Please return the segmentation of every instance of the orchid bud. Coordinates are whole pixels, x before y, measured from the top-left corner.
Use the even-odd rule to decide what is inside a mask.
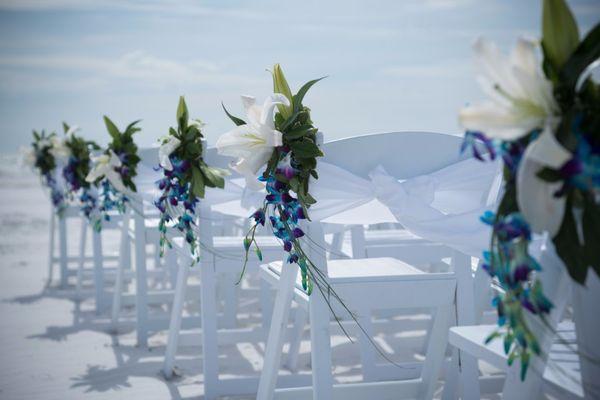
[[[283,117],[287,119],[292,115],[293,101],[293,97],[289,86],[282,70],[279,64],[275,64],[272,71],[274,87],[274,92],[282,94],[288,98],[290,105],[286,106],[282,104],[277,105],[279,112]]]

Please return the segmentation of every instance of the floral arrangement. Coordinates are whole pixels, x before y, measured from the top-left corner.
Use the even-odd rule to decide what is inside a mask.
[[[58,214],[62,213],[65,207],[65,197],[62,189],[56,180],[54,173],[57,167],[55,158],[52,151],[53,147],[53,140],[57,135],[53,132],[46,136],[45,131],[38,132],[33,130],[33,141],[30,148],[23,151],[23,159],[26,164],[31,167],[37,169],[45,185],[50,189],[50,193],[53,206]]]
[[[99,189],[97,202],[100,215],[94,222],[94,229],[100,232],[102,225],[102,220],[110,220],[109,211],[114,210],[124,213],[128,199],[126,195],[128,191],[136,192],[136,187],[132,179],[138,174],[136,170],[140,159],[137,153],[137,147],[133,139],[133,134],[141,130],[135,125],[140,121],[135,121],[128,125],[124,131],[120,132],[116,126],[108,117],[104,116],[104,122],[111,137],[111,141],[104,153],[96,157],[92,157],[93,168],[86,177],[86,181],[98,185]]]
[[[209,167],[203,159],[203,135],[201,130],[204,124],[199,120],[190,120],[187,107],[184,98],[180,97],[176,115],[177,123],[177,128],[170,127],[168,134],[161,141],[161,146],[159,150],[159,167],[164,177],[157,182],[161,195],[154,203],[160,212],[159,226],[161,254],[164,250],[165,245],[172,246],[167,236],[167,228],[170,223],[184,235],[195,261],[199,260],[200,244],[199,239],[194,230],[196,206],[199,200],[205,196],[205,187],[224,188],[226,171],[217,168]]]
[[[267,193],[262,207],[251,216],[254,223],[244,239],[246,253],[244,269],[248,260],[248,254],[252,245],[258,258],[262,260],[262,254],[255,237],[256,229],[268,219],[274,235],[282,241],[284,250],[288,253],[288,263],[298,263],[301,272],[303,288],[310,294],[315,281],[320,289],[320,282],[326,283],[303,249],[300,239],[306,235],[298,225],[300,220],[308,219],[308,208],[317,201],[309,194],[309,185],[311,177],[317,179],[317,158],[323,155],[317,143],[317,130],[310,119],[310,109],[301,104],[308,90],[321,79],[310,80],[293,96],[280,66],[276,63],[272,72],[275,93],[265,100],[261,108],[251,96],[241,96],[247,117],[247,122],[230,114],[224,107],[225,112],[237,127],[221,136],[218,140],[216,146],[220,154],[239,158],[230,167],[245,177],[248,188],[261,188],[265,184]],[[263,174],[257,179],[257,173],[266,165]]]
[[[90,171],[91,151],[101,149],[94,141],[87,141],[83,138],[75,134],[78,128],[71,128],[66,123],[62,123],[65,133],[65,140],[56,137],[55,141],[54,152],[56,158],[67,159],[66,164],[63,170],[63,176],[67,185],[67,196],[72,199],[78,195],[81,203],[81,209],[85,216],[90,220],[97,205],[97,199],[96,194],[92,192],[92,185],[85,179]]]
[[[504,57],[495,45],[479,39],[474,46],[477,60],[483,75],[483,87],[491,100],[483,104],[465,107],[460,113],[460,121],[467,131],[463,148],[471,148],[475,157],[482,160],[501,156],[504,164],[505,188],[497,212],[484,214],[482,220],[493,227],[490,251],[485,254],[485,268],[504,290],[494,298],[500,328],[489,337],[488,341],[502,336],[509,365],[519,358],[521,365],[521,378],[525,379],[530,358],[542,351],[526,319],[526,311],[544,321],[553,306],[544,295],[535,273],[542,267],[527,252],[532,233],[547,232],[573,280],[583,285],[590,267],[600,274],[600,248],[596,240],[600,235],[600,86],[587,77],[587,73],[600,56],[600,25],[596,25],[582,40],[572,14],[563,0],[544,0],[543,10],[541,50],[543,61],[539,62],[536,56],[537,43],[521,38],[509,58]]]

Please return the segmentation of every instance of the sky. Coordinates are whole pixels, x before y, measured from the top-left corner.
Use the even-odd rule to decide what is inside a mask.
[[[0,0],[0,153],[11,153],[31,140],[31,129],[60,130],[61,120],[81,127],[81,134],[104,145],[109,138],[101,118],[106,114],[121,127],[140,118],[142,130],[135,140],[142,146],[151,146],[174,125],[178,96],[185,95],[191,116],[205,121],[205,135],[210,145],[233,126],[221,110],[221,101],[235,114],[243,116],[239,95],[255,95],[259,102],[272,91],[272,81],[267,69],[280,62],[294,92],[309,79],[329,76],[311,89],[304,102],[311,109],[313,122],[323,131],[326,140],[370,133],[406,130],[431,131],[461,134],[456,115],[461,106],[484,98],[476,83],[471,44],[481,35],[497,42],[507,52],[519,36],[540,37],[541,0],[370,0],[292,1],[278,0],[234,1],[66,0]],[[600,0],[569,0],[583,33],[600,20]]]

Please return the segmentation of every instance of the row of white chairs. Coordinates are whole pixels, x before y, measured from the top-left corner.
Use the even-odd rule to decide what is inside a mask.
[[[55,264],[60,265],[61,284],[66,285],[69,276],[76,275],[78,291],[88,276],[93,284],[97,310],[101,314],[110,302],[112,326],[116,331],[126,322],[122,312],[124,306],[134,306],[137,344],[146,347],[151,333],[168,329],[168,339],[162,371],[168,379],[172,376],[179,346],[201,345],[205,398],[212,399],[227,395],[256,395],[260,399],[408,398],[432,398],[442,375],[445,382],[443,397],[475,399],[488,389],[504,392],[504,398],[533,398],[544,391],[564,395],[583,392],[558,381],[561,374],[530,373],[525,383],[515,377],[515,367],[506,370],[506,359],[495,343],[485,347],[483,339],[493,326],[481,324],[484,304],[488,304],[491,296],[491,282],[481,268],[474,270],[472,258],[441,243],[434,243],[415,237],[403,229],[365,229],[363,224],[337,227],[315,221],[304,225],[313,243],[307,249],[310,256],[355,316],[362,330],[340,306],[333,308],[340,322],[333,318],[324,298],[317,291],[308,297],[298,282],[298,265],[286,263],[280,244],[268,234],[260,237],[265,262],[260,266],[257,260],[250,263],[247,274],[260,276],[259,301],[263,318],[260,327],[240,328],[236,319],[239,286],[235,286],[241,267],[243,222],[234,225],[233,220],[200,201],[198,209],[198,233],[203,247],[198,264],[192,267],[187,242],[171,231],[172,248],[161,261],[158,255],[157,213],[143,196],[135,196],[123,217],[116,215],[103,229],[120,228],[121,246],[115,269],[104,268],[112,260],[102,254],[101,233],[92,232],[93,256],[87,258],[85,240],[88,227],[82,219],[80,254],[74,258],[66,255],[66,219],[79,217],[73,206],[60,218],[52,217],[51,233],[50,278]],[[323,144],[326,161],[365,178],[380,163],[394,178],[405,179],[431,173],[458,160],[461,139],[453,136],[420,132],[401,132],[344,139]],[[372,337],[378,325],[398,324],[397,329],[411,328],[387,316],[418,309],[427,309],[430,317],[417,327],[427,332],[423,341],[424,361],[395,365],[378,362],[378,353],[372,343]],[[363,383],[335,384],[332,372],[331,330],[337,330],[340,323],[358,340]],[[260,376],[222,377],[219,372],[219,348],[225,344],[249,342],[266,342],[264,361]],[[569,282],[562,268],[546,268],[542,274],[550,283],[544,285],[547,295],[555,304],[551,322],[557,327],[565,310]],[[307,322],[310,326],[311,376],[295,374],[302,335]],[[551,332],[540,330],[541,342],[546,355],[534,361],[531,371],[545,371],[553,337]],[[478,358],[507,372],[499,378],[480,377]],[[226,168],[228,161],[209,148],[204,156],[210,165]],[[148,149],[141,152],[143,165],[150,168],[158,164],[156,149]],[[184,316],[185,305],[189,300],[200,304],[200,316]],[[155,318],[148,309],[155,304],[164,305],[171,315]],[[279,374],[285,342],[289,344],[285,366],[293,373]],[[491,185],[481,201],[491,201],[497,196],[498,186]],[[54,255],[54,227],[58,227],[59,256]],[[344,235],[350,235],[350,251],[343,250]],[[114,285],[112,296],[106,295],[104,286],[108,282]],[[198,275],[199,285],[190,283],[191,275]],[[149,254],[155,260],[153,269],[149,268]],[[76,269],[68,268],[72,261],[76,261]],[[92,269],[85,267],[91,258]],[[135,263],[131,263],[132,246]]]

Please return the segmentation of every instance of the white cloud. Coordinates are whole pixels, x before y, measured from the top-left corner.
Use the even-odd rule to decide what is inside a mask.
[[[139,83],[147,86],[158,87],[164,87],[175,84],[188,85],[217,85],[221,86],[238,85],[251,85],[259,81],[247,76],[238,75],[226,72],[218,65],[207,60],[197,59],[178,61],[159,57],[140,50],[136,50],[125,54],[117,58],[107,58],[70,55],[0,56],[0,68],[5,79],[4,85],[8,88],[15,86],[14,82],[19,81],[18,88],[23,89],[23,83],[27,87],[27,75],[37,84],[28,85],[32,88],[39,88],[39,82],[44,81],[52,87],[52,82],[56,82],[60,88],[69,90],[84,87],[94,84],[101,86],[114,81],[125,80],[129,83]],[[80,72],[75,76],[72,72]],[[19,79],[11,79],[12,75]],[[90,80],[93,75],[94,79]]]
[[[145,0],[0,0],[0,10],[33,11],[68,10],[79,11],[102,10],[116,10],[138,12],[146,12],[160,14],[172,14],[192,16],[225,16],[246,19],[265,19],[269,17],[263,13],[257,13],[247,8],[220,6],[207,7],[194,0],[173,0],[167,1]]]

